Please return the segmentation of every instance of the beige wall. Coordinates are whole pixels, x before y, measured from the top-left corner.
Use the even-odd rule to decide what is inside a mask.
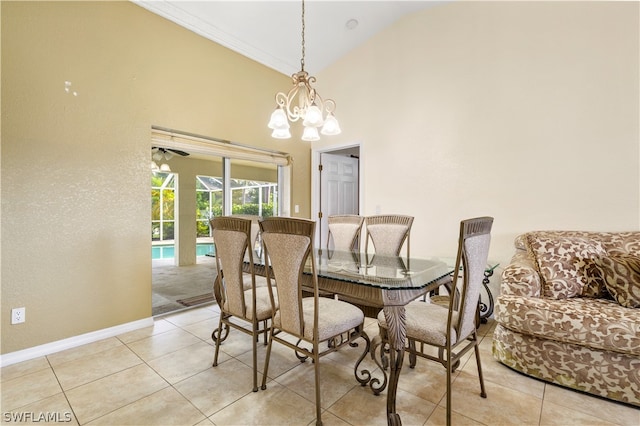
[[[524,230],[545,228],[599,230],[638,229],[639,209],[638,2],[452,2],[406,17],[317,75],[319,92],[336,100],[343,134],[314,145],[362,142],[363,214],[395,212],[416,215],[411,245],[414,255],[453,253],[459,219],[488,213],[496,218],[491,256],[504,262],[510,257],[513,237]],[[2,3],[2,269],[2,354],[150,316],[151,312],[151,263],[149,253],[149,137],[152,124],[289,152],[294,156],[291,204],[300,204],[302,217],[310,217],[308,144],[270,140],[265,126],[275,93],[289,85],[289,79],[170,23],[130,3]],[[27,307],[27,323],[9,327],[9,309],[18,306]],[[77,97],[64,92],[65,80],[71,81]]]
[[[2,181],[1,350],[3,354],[150,317],[151,313],[150,204],[150,137],[152,124],[291,153],[294,158],[292,203],[309,206],[309,145],[298,141],[273,141],[265,125],[274,106],[274,94],[291,84],[288,78],[180,27],[129,2],[2,2],[1,50],[2,60],[2,133],[1,176]],[[10,325],[10,308],[26,306],[26,324]],[[65,92],[64,81],[70,81],[78,96]]]
[[[319,150],[333,144],[361,141],[361,170],[364,189],[362,214],[375,214],[378,205],[382,213],[401,213],[415,215],[411,243],[412,255],[451,255],[455,253],[459,219],[485,214],[495,217],[490,257],[506,264],[512,254],[515,235],[533,229],[639,230],[639,2],[452,2],[405,17],[318,75],[320,94],[335,98],[343,135],[313,144]]]

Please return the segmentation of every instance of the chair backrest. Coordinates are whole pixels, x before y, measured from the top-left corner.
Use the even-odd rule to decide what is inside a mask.
[[[260,229],[259,225],[259,221],[262,220],[262,217],[257,215],[239,214],[237,215],[233,215],[233,217],[247,219],[251,220],[250,246],[251,250],[253,250],[255,254],[256,252],[257,243],[259,236]],[[245,255],[245,261],[248,261],[248,251]]]
[[[260,222],[261,231],[269,292],[271,296],[274,309],[274,326],[300,338],[304,333],[304,315],[302,302],[303,294],[301,285],[303,272],[309,257],[310,262],[315,301],[314,318],[313,325],[317,328],[317,315],[318,293],[317,278],[313,245],[316,222],[311,220],[283,217],[269,217]],[[274,291],[277,295],[277,312],[274,296]],[[277,286],[272,284],[273,278],[277,282]]]
[[[399,255],[405,240],[407,244],[407,257],[409,257],[410,247],[410,234],[411,228],[414,218],[413,216],[399,215],[378,215],[376,216],[368,216],[365,221],[367,233],[367,237],[365,245],[365,252],[368,251],[369,240],[371,240],[375,249],[375,254],[394,256]]]
[[[462,279],[458,281],[454,272],[454,281],[460,294],[458,301],[456,297],[450,297],[449,320],[449,331],[453,327],[456,331],[457,341],[465,339],[476,329],[476,312],[487,262],[493,221],[493,217],[479,217],[461,221],[458,249],[454,271],[462,271]],[[457,323],[453,322],[453,311],[458,311]]]
[[[332,215],[328,217],[328,228],[327,249],[329,249],[331,241],[333,241],[333,249],[343,251],[353,250],[359,248],[362,225],[365,217],[357,215]]]
[[[221,308],[235,316],[246,317],[246,308],[244,295],[243,264],[245,260],[245,255],[248,255],[250,268],[253,269],[253,251],[250,247],[251,220],[232,216],[221,216],[210,219],[210,224],[214,241],[216,257],[216,267],[219,276],[223,277],[221,295],[222,299]],[[255,291],[255,277],[252,272],[252,287]]]

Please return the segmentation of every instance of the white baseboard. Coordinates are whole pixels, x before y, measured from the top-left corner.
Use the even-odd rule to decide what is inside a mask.
[[[154,321],[153,317],[148,318],[111,327],[45,344],[18,351],[0,355],[0,367],[2,367],[48,355],[57,352],[119,335],[124,333],[153,325]]]

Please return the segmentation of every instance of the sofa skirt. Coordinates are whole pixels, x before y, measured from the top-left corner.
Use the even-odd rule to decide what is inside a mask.
[[[498,323],[494,332],[492,350],[494,358],[512,369],[536,378],[569,388],[640,407],[640,358],[634,355],[594,349],[574,344],[543,339],[508,329]]]

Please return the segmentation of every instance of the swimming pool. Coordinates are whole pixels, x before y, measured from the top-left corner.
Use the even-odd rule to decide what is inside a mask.
[[[167,259],[175,257],[175,249],[173,244],[168,245],[156,245],[152,246],[152,259]],[[196,256],[202,256],[214,253],[213,244],[211,243],[197,243],[196,246]]]

